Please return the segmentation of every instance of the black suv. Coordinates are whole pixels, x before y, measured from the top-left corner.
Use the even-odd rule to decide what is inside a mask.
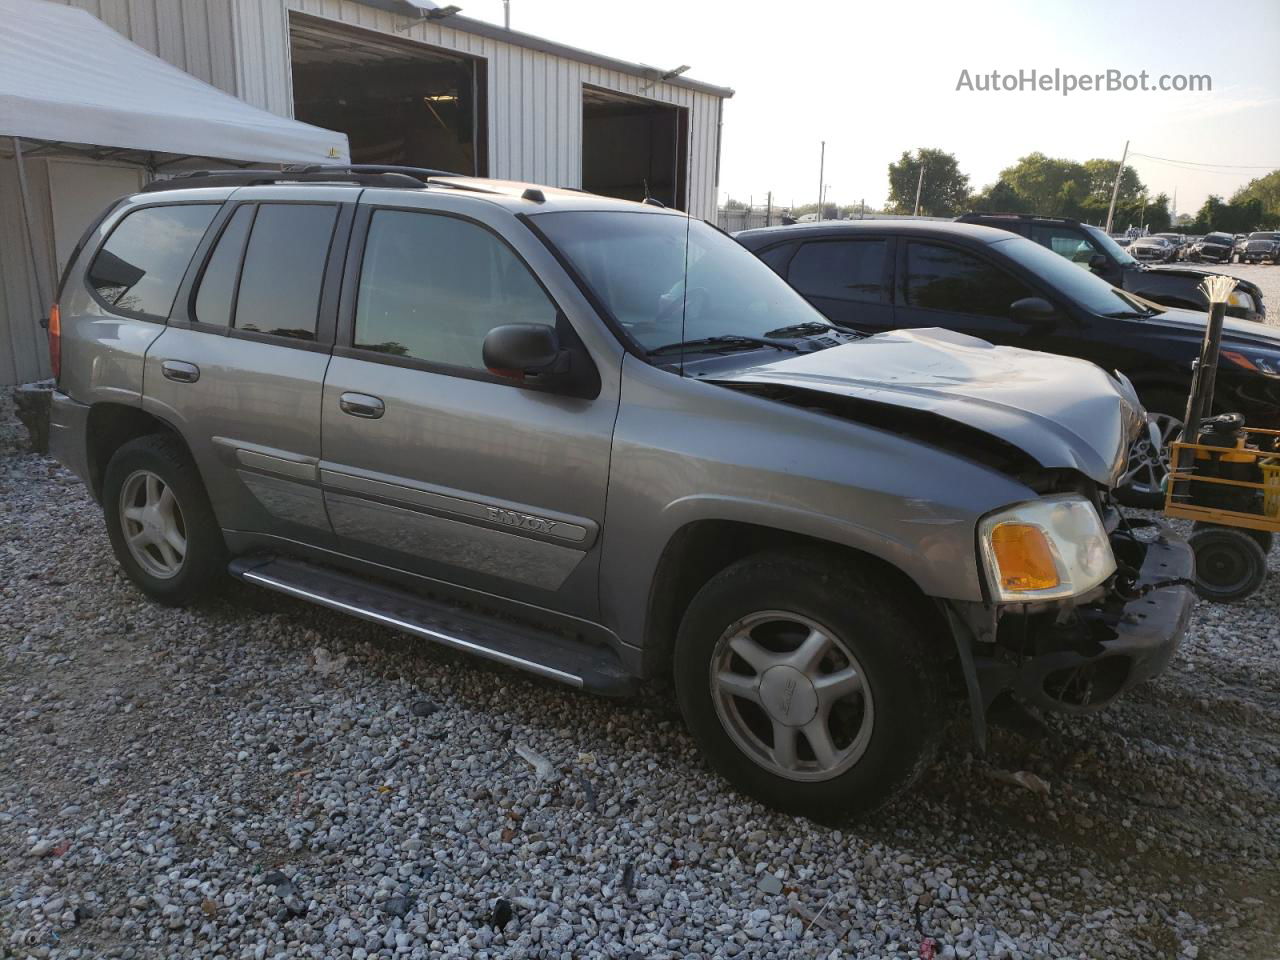
[[[1153,302],[1182,309],[1207,312],[1209,303],[1198,287],[1211,271],[1177,265],[1151,265],[1141,262],[1119,245],[1102,229],[1072,219],[1025,215],[968,213],[956,218],[958,222],[984,225],[1008,231],[1028,238],[1077,264],[1085,265],[1108,283]],[[1266,321],[1261,289],[1249,281],[1240,280],[1227,307],[1228,315],[1251,321]]]
[[[1198,355],[1207,315],[1189,310],[1156,308],[1094,276],[1088,269],[1023,238],[979,225],[911,220],[865,220],[754,229],[734,235],[837,325],[869,333],[902,328],[943,327],[994,342],[1077,357],[1123,373],[1132,381],[1149,412],[1150,430],[1132,448],[1124,485],[1125,498],[1136,506],[1158,506],[1166,465],[1165,443],[1181,428],[1193,361]],[[1227,318],[1216,391],[1220,408],[1244,413],[1254,427],[1280,427],[1280,329]]]

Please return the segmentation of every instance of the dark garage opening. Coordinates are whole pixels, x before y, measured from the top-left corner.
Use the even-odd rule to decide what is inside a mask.
[[[343,27],[300,14],[289,14],[295,119],[348,134],[352,162],[420,166],[479,176],[488,175],[485,61],[358,29]]]
[[[618,94],[593,87],[583,86],[583,189],[594,193],[635,201],[650,197],[670,207],[684,210],[686,203],[686,174],[688,150],[688,110],[684,108]]]

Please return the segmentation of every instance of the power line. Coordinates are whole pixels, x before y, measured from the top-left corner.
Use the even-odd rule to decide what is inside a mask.
[[[1229,168],[1233,170],[1246,170],[1250,169],[1269,170],[1280,168],[1280,163],[1267,165],[1220,164],[1160,157],[1133,151],[1130,155],[1191,168],[1205,167]]]

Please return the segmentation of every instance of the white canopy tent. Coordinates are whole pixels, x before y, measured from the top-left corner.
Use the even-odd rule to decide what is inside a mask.
[[[175,164],[189,165],[196,158],[234,164],[344,164],[350,162],[347,135],[271,114],[211,86],[147,52],[83,10],[43,0],[0,0],[0,158],[11,157],[15,164],[22,222],[41,311],[48,306],[52,279],[42,281],[25,158],[33,156],[70,156],[135,163],[153,174]],[[0,233],[14,229],[0,222]]]

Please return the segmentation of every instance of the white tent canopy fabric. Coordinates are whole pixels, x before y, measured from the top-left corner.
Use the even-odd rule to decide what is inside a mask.
[[[349,150],[347,135],[278,116],[257,108],[215,88],[150,54],[83,10],[40,0],[0,0],[0,136],[251,162],[348,164]]]

